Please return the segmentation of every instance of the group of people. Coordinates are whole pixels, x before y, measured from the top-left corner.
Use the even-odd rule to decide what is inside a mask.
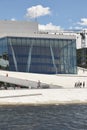
[[[84,88],[85,86],[85,81],[81,82],[79,81],[75,83],[75,88]]]

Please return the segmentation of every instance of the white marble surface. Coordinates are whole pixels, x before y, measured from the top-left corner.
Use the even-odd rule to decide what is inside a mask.
[[[33,89],[23,90],[25,89],[21,90],[0,90],[0,102],[1,106],[3,104],[9,105],[10,104],[14,105],[17,104],[26,104],[33,105],[48,104],[64,104],[71,103],[69,104],[74,103],[87,103],[87,89],[83,88],[78,89],[80,88],[76,89]]]

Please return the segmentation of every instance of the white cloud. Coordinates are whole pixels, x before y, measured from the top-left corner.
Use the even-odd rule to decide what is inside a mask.
[[[82,30],[84,28],[82,27],[77,26],[73,28],[77,29],[75,30]]]
[[[51,30],[55,31],[60,30],[64,30],[59,26],[54,25],[51,23],[49,23],[45,25],[40,25],[39,23],[39,30],[49,30],[47,31]]]
[[[16,21],[16,19],[15,18],[11,18],[11,21]]]
[[[72,26],[68,28],[71,30],[82,30],[84,28],[80,26],[75,26],[75,27]]]
[[[38,6],[33,6],[29,8],[27,8],[26,18],[27,17],[32,18],[36,18],[41,16],[50,15],[51,13],[50,8],[48,7],[44,7],[41,5],[36,5]]]
[[[81,18],[81,21],[76,24],[78,24],[83,26],[87,26],[87,18]]]

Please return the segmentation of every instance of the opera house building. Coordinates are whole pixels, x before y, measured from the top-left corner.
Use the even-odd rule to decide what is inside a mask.
[[[2,69],[12,71],[23,72],[30,73],[49,74],[76,74],[77,72],[76,53],[76,40],[75,36],[71,36],[67,35],[66,36],[62,34],[54,34],[46,33],[42,32],[42,33],[38,31],[38,23],[34,22],[20,21],[0,21],[0,69]]]

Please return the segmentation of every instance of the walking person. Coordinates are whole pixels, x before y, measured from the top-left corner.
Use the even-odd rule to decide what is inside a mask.
[[[83,82],[83,89],[85,86],[85,82]]]

